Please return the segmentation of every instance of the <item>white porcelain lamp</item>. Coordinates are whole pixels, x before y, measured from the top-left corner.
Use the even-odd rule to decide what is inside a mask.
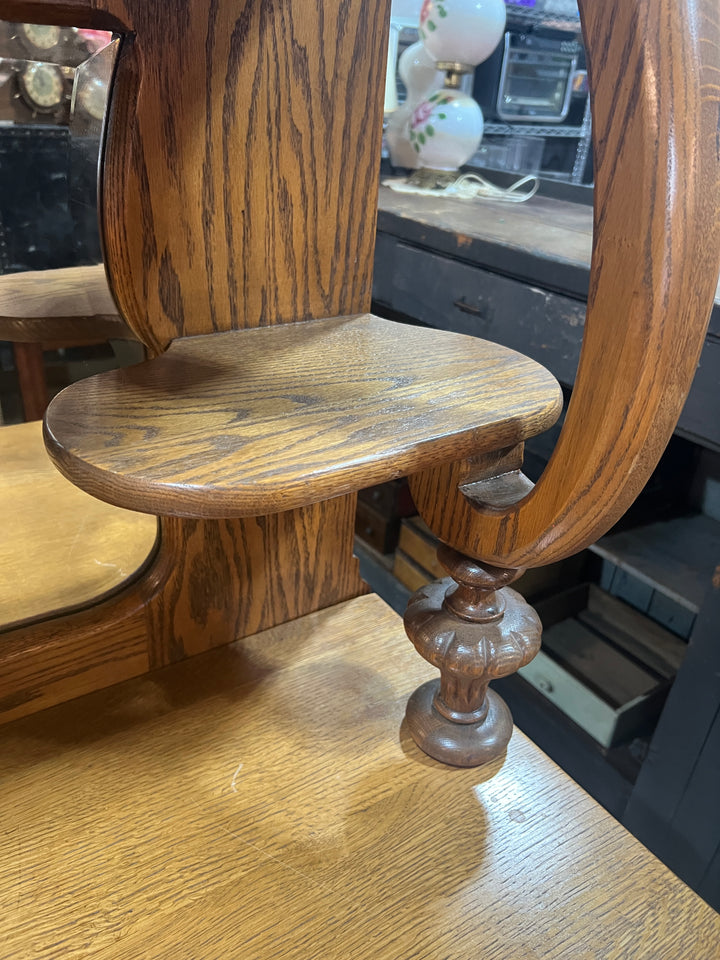
[[[443,64],[460,64],[471,70],[490,56],[502,38],[506,22],[506,6],[504,0],[425,0],[420,13],[419,32],[426,49],[441,69],[448,69]]]
[[[425,49],[439,70],[445,71],[444,85],[415,106],[410,122],[409,137],[412,148],[417,157],[420,169],[410,178],[418,186],[445,186],[454,179],[458,169],[472,157],[480,145],[483,131],[482,111],[474,99],[458,89],[463,74],[469,73],[492,54],[503,36],[506,20],[505,0],[424,0],[420,15],[419,30]]]
[[[389,117],[387,129],[387,141],[393,166],[414,169],[419,165],[418,153],[414,148],[412,135],[412,119],[416,107],[443,83],[443,74],[437,70],[434,60],[430,56],[422,42],[418,42],[406,48],[400,56],[397,65],[397,71],[406,88],[406,99]]]

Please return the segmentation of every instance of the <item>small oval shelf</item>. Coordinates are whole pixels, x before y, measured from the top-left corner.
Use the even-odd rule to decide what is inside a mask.
[[[103,374],[70,386],[53,401],[46,415],[45,437],[50,455],[63,473],[84,490],[109,503],[151,513],[195,517],[240,517],[293,509],[445,462],[517,443],[551,426],[560,411],[559,385],[543,367],[513,351],[472,337],[399,324],[368,315],[327,319],[176,340],[164,355],[140,365]]]

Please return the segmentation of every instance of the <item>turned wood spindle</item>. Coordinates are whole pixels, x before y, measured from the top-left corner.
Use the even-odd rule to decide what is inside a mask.
[[[411,734],[420,748],[435,759],[458,766],[473,766],[488,762],[503,754],[512,733],[512,719],[509,709],[498,695],[487,688],[490,681],[513,673],[532,660],[540,648],[541,626],[538,616],[519,594],[508,586],[525,571],[521,568],[502,568],[480,563],[442,544],[438,550],[438,559],[451,576],[423,587],[411,597],[404,619],[406,632],[421,656],[440,670],[440,678],[428,682],[417,689],[408,702],[406,717]]]

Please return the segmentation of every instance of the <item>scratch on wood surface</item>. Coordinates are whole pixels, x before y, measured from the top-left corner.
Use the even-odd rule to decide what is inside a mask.
[[[96,565],[113,569],[117,569],[118,573],[121,577],[126,577],[129,575],[116,564],[111,562],[104,562],[99,560],[95,557],[94,561]]]
[[[260,856],[272,861],[289,870],[297,874],[315,886],[328,889],[330,885],[322,882],[298,869],[290,864],[274,856],[267,851],[245,839],[218,822],[216,826],[223,832],[257,852]],[[205,812],[200,804],[193,797],[188,798],[198,810],[204,814]]]
[[[82,518],[80,523],[70,544],[67,556],[67,562],[69,563],[73,556],[74,551],[78,543],[86,528],[88,521],[86,513]]]
[[[238,776],[243,767],[242,761],[238,766],[233,776],[231,783],[231,789],[237,793],[236,782]]]

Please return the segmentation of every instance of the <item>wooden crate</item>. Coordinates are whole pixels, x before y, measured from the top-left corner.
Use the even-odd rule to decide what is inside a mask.
[[[357,536],[382,554],[392,553],[397,545],[400,523],[398,516],[389,518],[365,502],[358,501],[357,505],[355,525],[355,532]]]

